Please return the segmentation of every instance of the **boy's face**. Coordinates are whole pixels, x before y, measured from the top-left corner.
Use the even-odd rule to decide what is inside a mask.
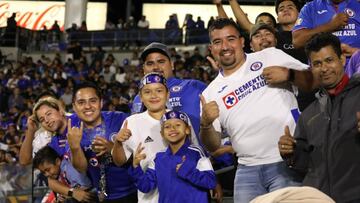
[[[60,167],[61,161],[58,157],[55,162],[55,164],[51,163],[50,163],[47,161],[44,162],[39,165],[38,168],[46,177],[53,179],[57,179],[60,173]]]
[[[141,100],[149,111],[152,112],[157,112],[162,110],[166,108],[166,101],[167,103],[169,97],[169,93],[167,89],[163,84],[159,83],[153,83],[145,85],[140,91],[140,94]]]
[[[185,122],[179,119],[169,119],[163,123],[162,130],[162,134],[165,140],[166,140],[171,144],[176,144],[185,140],[187,135],[191,134],[190,133],[190,129],[189,126],[184,123]]]

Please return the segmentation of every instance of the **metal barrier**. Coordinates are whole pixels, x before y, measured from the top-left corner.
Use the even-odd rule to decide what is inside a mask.
[[[27,52],[36,51],[47,51],[51,50],[60,51],[65,51],[68,43],[72,41],[78,41],[84,47],[94,47],[98,46],[107,47],[119,47],[128,48],[132,46],[143,46],[155,41],[170,45],[178,45],[185,44],[187,45],[208,43],[209,39],[207,29],[199,29],[187,30],[184,35],[182,29],[141,29],[119,30],[89,31],[84,32],[82,31],[74,31],[66,33],[51,31],[34,31],[18,27],[15,32],[10,32],[5,29],[7,28],[0,28],[0,46],[7,47],[18,47]]]
[[[32,166],[23,167],[18,164],[5,164],[0,166],[0,203],[5,202],[33,202],[33,198],[39,197],[40,199],[47,193],[48,189],[46,186],[41,186],[33,187],[32,180],[37,181],[32,175]]]

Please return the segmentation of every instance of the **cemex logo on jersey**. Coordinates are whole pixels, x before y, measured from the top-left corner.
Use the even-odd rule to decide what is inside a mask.
[[[259,75],[255,77],[242,84],[237,88],[233,91],[227,94],[226,96],[222,97],[222,99],[226,108],[229,109],[236,105],[239,101],[245,98],[249,95],[258,90],[266,86],[267,84],[263,76],[261,75]]]
[[[222,98],[225,105],[227,109],[229,109],[238,103],[238,100],[234,92],[231,92],[231,93],[227,95]]]

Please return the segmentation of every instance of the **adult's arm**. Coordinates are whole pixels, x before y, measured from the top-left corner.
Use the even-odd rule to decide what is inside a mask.
[[[309,28],[304,28],[293,31],[292,36],[293,40],[293,44],[295,48],[300,48],[304,47],[308,40],[314,35],[321,32],[332,32],[342,28],[343,26],[347,25],[349,17],[346,13],[340,13],[335,15],[336,16],[332,18],[332,20],[327,23],[323,24],[311,29]]]
[[[30,116],[28,119],[27,124],[27,129],[25,133],[25,138],[21,146],[19,154],[19,163],[24,166],[25,166],[31,163],[32,161],[33,148],[32,143],[34,139],[35,133],[37,129],[36,123],[34,119],[34,116]]]
[[[229,0],[229,3],[233,12],[234,16],[235,14],[236,19],[240,25],[241,29],[242,28],[249,33],[253,25],[253,23],[251,23],[244,11],[241,8],[237,1],[238,0]]]
[[[221,0],[213,0],[213,2],[216,6],[218,14],[218,17],[221,18],[228,18],[228,17],[225,11],[221,2]]]
[[[80,128],[71,126],[71,119],[68,119],[68,123],[67,126],[68,132],[67,137],[69,145],[71,152],[71,157],[72,163],[75,169],[84,174],[86,173],[88,164],[87,161],[86,157],[83,150],[82,151],[81,145],[80,143],[82,138],[83,132],[83,122],[81,122],[80,127]]]
[[[216,102],[215,101],[211,101],[207,103],[203,95],[200,95],[200,98],[202,106],[202,112],[200,124],[200,137],[201,141],[205,147],[209,152],[213,152],[217,150],[221,145],[221,137],[220,133],[216,131],[213,125],[213,123],[219,116],[219,108]]]

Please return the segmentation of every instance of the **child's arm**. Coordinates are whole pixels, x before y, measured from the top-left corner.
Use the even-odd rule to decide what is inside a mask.
[[[206,157],[201,157],[198,161],[196,166],[188,160],[187,161],[185,155],[183,158],[183,162],[177,166],[177,172],[179,177],[188,181],[194,185],[200,187],[208,189],[214,189],[216,186],[216,177],[211,165],[210,160]]]
[[[137,187],[141,192],[145,193],[149,192],[157,187],[157,180],[155,170],[155,165],[154,160],[150,162],[150,163],[145,173],[143,172],[141,167],[140,165],[140,161],[145,159],[146,155],[140,152],[142,152],[144,148],[145,147],[141,147],[142,143],[140,143],[137,148],[133,157],[133,164],[131,168],[129,173],[134,179]]]

